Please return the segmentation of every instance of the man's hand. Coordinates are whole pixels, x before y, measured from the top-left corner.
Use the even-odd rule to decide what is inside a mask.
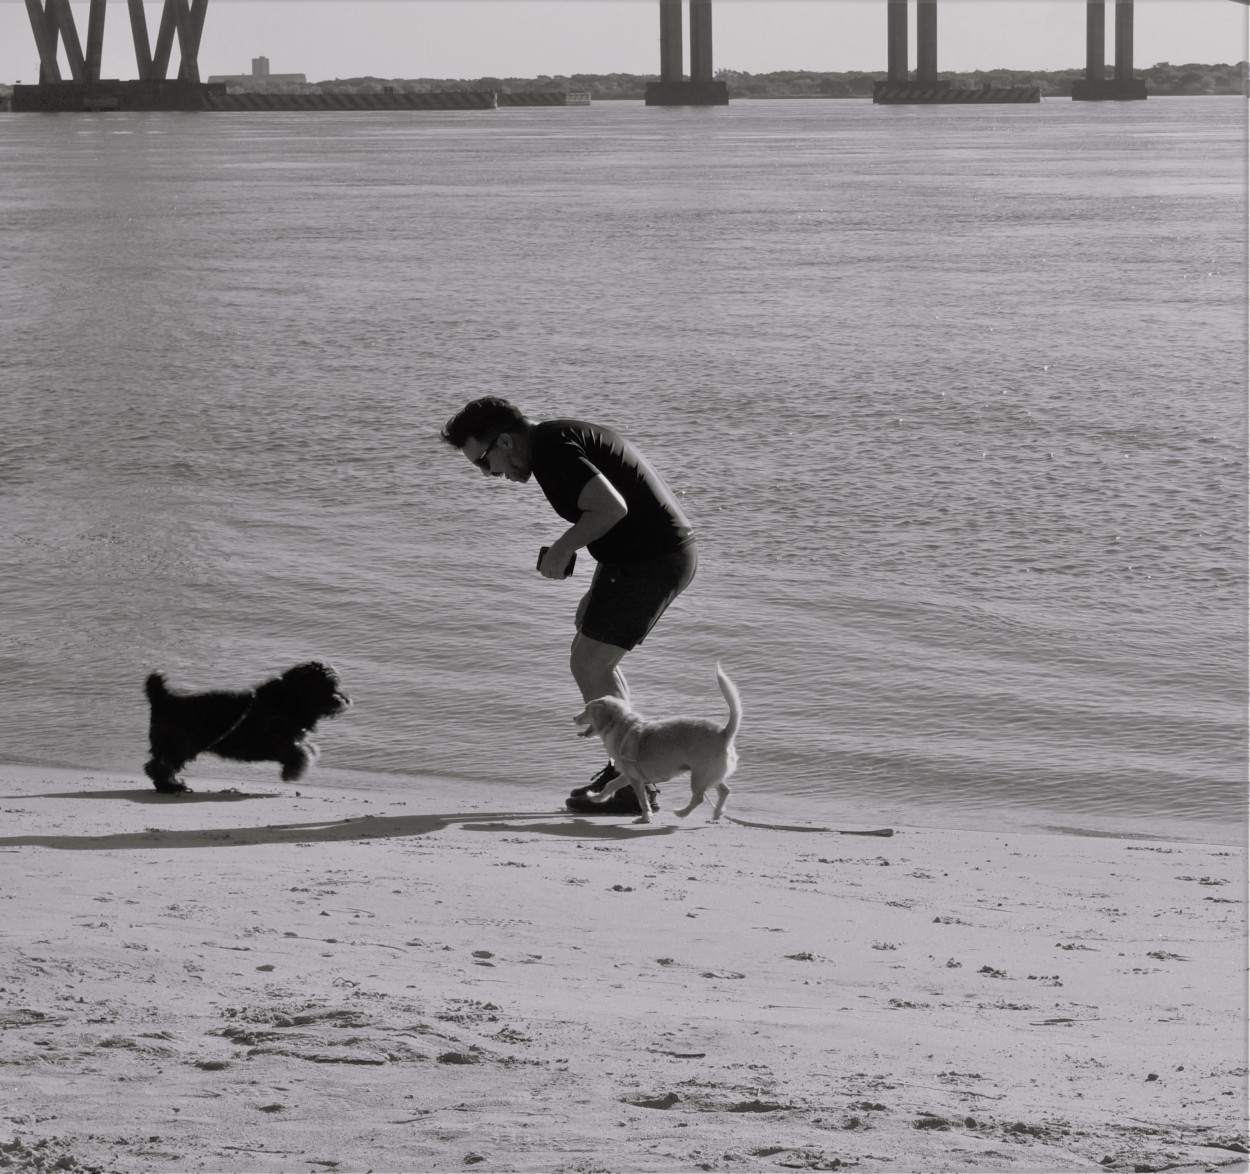
[[[575,555],[575,550],[568,550],[559,540],[549,548],[543,548],[545,553],[541,554],[538,564],[538,570],[545,577],[551,579],[562,579],[567,577],[571,571],[570,563]]]
[[[629,512],[623,497],[600,472],[587,483],[579,494],[578,507],[582,512],[578,521],[553,544],[538,564],[539,571],[545,577],[555,579],[565,578],[570,559],[580,547],[586,546],[609,532]]]

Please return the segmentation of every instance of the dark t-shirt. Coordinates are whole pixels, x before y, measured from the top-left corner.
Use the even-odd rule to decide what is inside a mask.
[[[531,437],[532,473],[555,511],[568,522],[577,523],[582,513],[577,504],[583,488],[598,472],[603,474],[625,501],[629,513],[606,534],[586,548],[597,561],[612,563],[649,560],[673,553],[691,542],[693,528],[668,488],[640,453],[625,439],[610,429],[571,419],[557,419],[537,423]]]

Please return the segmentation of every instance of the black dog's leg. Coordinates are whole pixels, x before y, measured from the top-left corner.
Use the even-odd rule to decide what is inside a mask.
[[[174,794],[187,792],[191,789],[180,779],[176,777],[178,771],[185,764],[181,762],[173,762],[153,756],[144,766],[144,770],[158,792]]]
[[[291,782],[296,781],[301,778],[316,759],[318,752],[316,747],[310,743],[297,742],[285,749],[279,761],[282,767],[281,777],[284,782]]]
[[[201,694],[175,694],[170,691],[160,673],[154,673],[146,680],[145,687],[151,707],[149,730],[150,757],[144,769],[158,791],[165,793],[183,793],[191,790],[178,776],[179,772],[202,753],[212,750],[244,719],[252,703],[252,693],[219,691]]]

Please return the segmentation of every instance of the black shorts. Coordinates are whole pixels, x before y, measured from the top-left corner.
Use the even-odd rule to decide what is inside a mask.
[[[691,583],[697,568],[696,546],[692,543],[677,552],[655,559],[630,563],[598,564],[590,588],[579,605],[577,615],[577,630],[588,638],[628,650],[641,643],[670,604]]]

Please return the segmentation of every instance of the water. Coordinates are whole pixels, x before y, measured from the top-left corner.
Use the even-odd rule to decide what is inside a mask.
[[[572,737],[578,697],[566,670],[572,612],[590,571],[556,583],[532,573],[537,550],[562,529],[535,487],[488,482],[436,439],[443,420],[472,396],[502,392],[535,416],[580,415],[624,429],[678,491],[700,535],[698,579],[625,666],[642,712],[720,714],[712,667],[720,658],[745,697],[736,803],[766,797],[800,814],[916,817],[974,826],[1010,822],[1240,837],[1246,813],[1246,103],[1235,98],[987,108],[875,108],[865,102],[747,102],[702,111],[601,103],[588,109],[352,114],[0,116],[0,414],[2,760],[138,772],[147,750],[142,677],[158,666],[184,686],[247,685],[312,654],[336,664],[357,706],[322,729],[320,776],[364,787],[395,773],[514,782],[548,803],[602,764],[600,748]],[[273,781],[273,771],[211,762],[191,774]]]

